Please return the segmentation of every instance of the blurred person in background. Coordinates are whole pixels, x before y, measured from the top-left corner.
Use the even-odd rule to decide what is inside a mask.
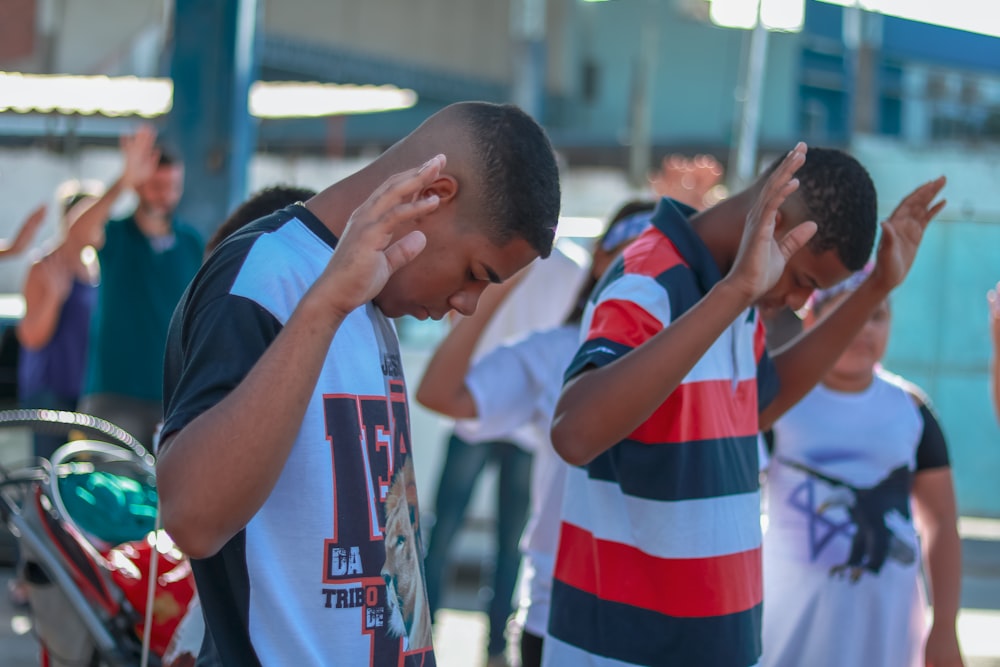
[[[314,190],[307,188],[283,185],[274,185],[262,189],[254,193],[236,208],[230,215],[215,231],[205,246],[205,255],[206,259],[218,245],[235,232],[251,222],[271,214],[278,210],[290,205],[304,202],[316,194]]]
[[[889,337],[891,320],[889,300],[885,298],[818,385],[773,424],[771,461],[764,490],[769,517],[763,545],[764,580],[763,667],[864,665],[958,667],[963,664],[956,632],[961,583],[961,553],[954,488],[946,441],[926,395],[919,388],[880,367]],[[807,330],[847,299],[872,270],[870,265],[841,284],[814,293],[805,321]],[[933,622],[928,629],[922,565],[933,601]]]
[[[120,141],[125,164],[121,175],[94,204],[81,215],[75,226],[88,238],[94,238],[102,273],[91,328],[85,385],[80,410],[115,423],[150,447],[162,415],[163,358],[168,326],[176,304],[203,261],[203,242],[197,231],[176,219],[174,213],[182,195],[184,172],[181,162],[157,145],[155,129],[145,125]],[[120,196],[132,189],[139,200],[133,213],[121,219],[109,220],[110,210]]]
[[[88,348],[89,328],[100,276],[100,269],[93,247],[100,239],[94,230],[76,225],[83,213],[98,200],[102,192],[101,184],[70,181],[60,186],[57,195],[60,207],[59,241],[29,267],[23,287],[25,312],[16,329],[20,347],[18,362],[18,403],[22,407],[73,411],[77,409],[82,389]],[[34,456],[48,458],[69,438],[67,434],[38,433],[34,434]]]
[[[520,667],[539,667],[546,628],[566,464],[555,454],[548,437],[553,412],[562,384],[563,374],[578,345],[580,322],[586,301],[605,269],[629,242],[649,226],[653,202],[629,202],[614,215],[607,231],[596,243],[587,280],[578,289],[573,308],[563,324],[499,346],[472,364],[473,352],[494,314],[511,294],[515,280],[487,290],[475,315],[458,322],[439,346],[425,370],[416,399],[430,409],[467,422],[482,439],[494,438],[528,425],[535,433],[530,492],[531,510],[521,541],[522,556],[517,616],[512,626],[511,638],[519,638]],[[503,657],[491,657],[492,664],[502,664]]]
[[[694,209],[699,210],[715,205],[729,194],[721,183],[724,173],[722,166],[713,156],[706,154],[698,154],[691,158],[678,154],[672,154],[661,159],[660,167],[648,176],[649,184],[654,193],[661,197],[670,198]]]
[[[495,466],[498,471],[493,563],[490,585],[492,596],[486,604],[489,624],[487,650],[489,666],[506,665],[506,625],[514,610],[513,596],[521,560],[518,544],[528,516],[533,452],[540,447],[538,434],[529,426],[517,426],[504,433],[493,432],[488,440],[479,436],[475,423],[459,419],[449,437],[444,461],[440,470],[425,563],[428,597],[432,615],[441,607],[451,569],[449,559],[452,555],[477,483],[488,466]],[[575,247],[557,245],[547,259],[533,263],[526,271],[511,296],[491,319],[485,332],[480,336],[473,356],[477,359],[503,344],[559,324],[571,308],[573,296],[586,277],[584,251],[570,254]]]

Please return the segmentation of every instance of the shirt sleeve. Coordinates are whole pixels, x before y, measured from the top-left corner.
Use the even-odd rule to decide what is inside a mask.
[[[517,343],[499,348],[476,364],[467,376],[466,381],[477,407],[478,419],[470,422],[478,428],[476,433],[482,441],[503,438],[505,433],[517,431],[529,437],[519,438],[518,444],[523,443],[533,449],[549,442],[549,430],[562,387],[563,374],[573,355],[579,334],[578,327],[568,325],[533,334]]]
[[[232,282],[232,274],[223,260],[217,267],[207,267],[195,279],[174,315],[169,334],[166,353],[164,398],[166,415],[162,433],[164,438],[184,427],[199,415],[216,404],[240,383],[281,330],[281,324],[270,312],[249,298],[229,294],[228,289]]]
[[[945,437],[934,412],[926,402],[919,402],[919,413],[923,419],[923,430],[916,452],[916,471],[926,470],[951,466]]]
[[[600,367],[608,364],[623,356],[654,336],[671,323],[671,302],[668,294],[654,278],[638,274],[624,273],[602,289],[595,303],[586,310],[582,342],[565,375],[567,381],[591,366]]]
[[[477,442],[501,438],[528,422],[535,412],[536,398],[539,391],[531,370],[530,360],[525,358],[524,350],[518,350],[516,346],[501,346],[486,355],[475,364],[466,376],[466,384],[476,405],[477,418],[464,423],[476,437]]]

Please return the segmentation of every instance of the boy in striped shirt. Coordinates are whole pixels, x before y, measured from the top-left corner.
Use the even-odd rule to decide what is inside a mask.
[[[584,318],[581,346],[569,370],[553,423],[552,440],[559,455],[575,466],[567,480],[544,664],[548,667],[650,665],[748,667],[760,661],[761,578],[757,435],[817,383],[869,314],[907,274],[927,224],[944,203],[932,203],[944,184],[943,177],[911,192],[884,224],[876,267],[867,281],[821,324],[771,358],[766,354],[758,307],[801,307],[815,288],[832,286],[865,264],[874,246],[877,198],[870,177],[859,163],[841,151],[817,149],[808,154],[801,143],[748,189],[701,213],[664,199],[653,216],[653,227],[634,242],[596,288]]]

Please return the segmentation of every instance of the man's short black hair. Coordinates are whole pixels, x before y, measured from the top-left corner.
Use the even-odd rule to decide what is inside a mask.
[[[560,189],[558,169],[555,156],[547,135],[535,120],[515,105],[477,102],[463,104],[461,110],[480,170],[477,186],[494,242],[504,245],[517,237],[523,238],[544,258],[551,253],[560,207]]]
[[[844,266],[852,272],[860,270],[872,254],[877,227],[877,197],[875,187],[867,170],[854,158],[845,152],[837,149],[808,147],[805,164],[794,174],[800,183],[796,195],[806,208],[806,219],[815,221],[818,229],[808,246],[815,254],[834,249]],[[767,170],[767,174],[773,172],[784,157],[775,161]]]
[[[246,225],[260,218],[268,215],[286,206],[299,202],[303,202],[314,196],[316,192],[308,188],[280,185],[276,185],[262,189],[251,196],[236,208],[224,222],[217,229],[206,245],[205,251],[206,256],[226,238],[231,234]]]

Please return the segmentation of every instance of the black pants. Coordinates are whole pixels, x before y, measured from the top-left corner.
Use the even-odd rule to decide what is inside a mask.
[[[522,631],[520,646],[521,654],[521,667],[540,667],[542,658],[543,639],[526,631]]]

